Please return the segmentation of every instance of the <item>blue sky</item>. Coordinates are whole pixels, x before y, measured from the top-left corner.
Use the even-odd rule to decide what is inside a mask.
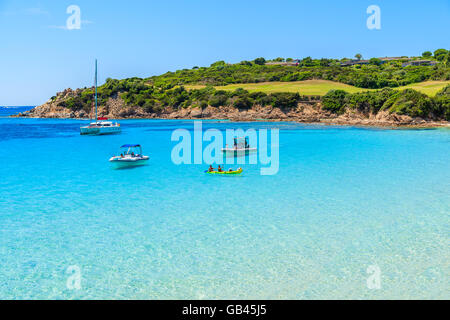
[[[339,58],[352,57],[357,53],[362,53],[364,57],[408,55],[419,55],[424,51],[450,47],[450,0],[395,0],[286,1],[244,0],[210,1],[198,0],[168,0],[164,1],[144,0],[115,1],[111,0],[33,1],[0,1],[0,105],[40,105],[57,92],[69,87],[74,88],[92,86],[94,58],[99,58],[99,81],[103,82],[107,78],[145,77],[194,66],[206,66],[217,60],[236,62],[253,59],[260,56],[267,58],[284,57],[301,58],[306,56]],[[66,30],[66,21],[70,15],[66,13],[67,7],[73,4],[80,6],[82,23],[80,30]],[[381,10],[381,30],[369,30],[366,25],[367,16],[366,10],[369,5],[378,5]]]

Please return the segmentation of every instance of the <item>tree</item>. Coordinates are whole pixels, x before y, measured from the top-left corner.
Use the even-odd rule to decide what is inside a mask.
[[[323,58],[321,59],[320,60],[319,65],[325,67],[329,66],[333,61],[334,60]]]
[[[428,58],[430,58],[432,56],[432,52],[428,51],[426,51],[422,53],[422,56]]]
[[[301,65],[304,66],[312,66],[314,65],[313,61],[311,57],[307,57],[305,58],[301,61]]]
[[[264,65],[266,62],[266,60],[262,57],[255,59],[254,62],[255,64],[260,65]]]
[[[362,55],[359,53],[355,55],[355,57],[357,60],[361,60],[362,59]]]
[[[439,61],[443,61],[445,58],[448,52],[446,49],[437,49],[434,53],[434,55],[435,59]]]
[[[252,66],[252,63],[249,61],[243,60],[245,61],[241,61],[240,64],[241,65]]]
[[[211,67],[224,66],[226,65],[225,61],[219,61],[215,62],[212,64],[211,63]]]
[[[382,60],[381,60],[378,58],[371,58],[369,61],[370,64],[374,65],[379,66],[383,63]]]

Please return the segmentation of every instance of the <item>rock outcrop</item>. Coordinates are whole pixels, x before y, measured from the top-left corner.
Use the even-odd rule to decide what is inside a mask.
[[[298,104],[297,108],[286,110],[269,106],[256,105],[249,109],[241,110],[231,106],[214,107],[210,106],[202,109],[198,107],[175,109],[169,107],[158,113],[147,113],[142,107],[127,106],[120,97],[116,96],[109,99],[104,106],[100,106],[98,110],[98,116],[113,119],[128,119],[132,118],[143,119],[147,118],[170,119],[226,119],[234,121],[294,121],[308,123],[319,123],[339,125],[348,125],[394,127],[400,126],[423,127],[450,126],[448,122],[433,122],[418,118],[412,118],[408,116],[382,111],[376,114],[364,114],[355,110],[347,110],[343,115],[337,115],[323,109],[320,102],[303,102]],[[46,118],[69,118],[86,119],[95,117],[93,110],[89,113],[83,110],[73,111],[60,105],[67,99],[81,94],[81,89],[74,90],[66,89],[44,104],[24,113],[17,115],[17,117]]]

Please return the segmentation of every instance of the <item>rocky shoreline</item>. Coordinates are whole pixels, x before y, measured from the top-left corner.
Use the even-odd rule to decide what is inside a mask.
[[[343,115],[337,115],[322,109],[321,102],[300,102],[295,109],[284,110],[270,106],[263,106],[256,105],[247,110],[240,110],[234,107],[226,106],[221,107],[191,108],[174,109],[169,107],[160,113],[147,113],[140,107],[134,107],[126,106],[120,97],[109,98],[105,106],[99,107],[98,112],[99,117],[106,117],[110,119],[211,119],[237,121],[292,121],[304,123],[316,123],[332,125],[345,125],[379,127],[410,127],[417,128],[450,127],[450,123],[446,121],[432,121],[383,111],[376,114],[364,114],[354,110],[347,110]],[[79,89],[75,90],[67,89],[48,102],[29,111],[17,115],[14,117],[69,119],[89,119],[95,116],[82,110],[73,111],[58,104],[69,97],[79,94]]]

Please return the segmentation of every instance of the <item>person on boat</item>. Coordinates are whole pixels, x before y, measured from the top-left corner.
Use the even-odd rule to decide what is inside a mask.
[[[220,165],[218,167],[218,172],[223,172],[223,171]]]
[[[214,168],[212,166],[211,164],[208,170],[208,172],[213,172],[214,170]]]
[[[231,168],[230,167],[229,172],[233,172],[233,169]]]
[[[133,151],[131,154],[132,157],[135,157],[135,155]]]
[[[123,152],[120,156],[122,158],[124,158]]]

